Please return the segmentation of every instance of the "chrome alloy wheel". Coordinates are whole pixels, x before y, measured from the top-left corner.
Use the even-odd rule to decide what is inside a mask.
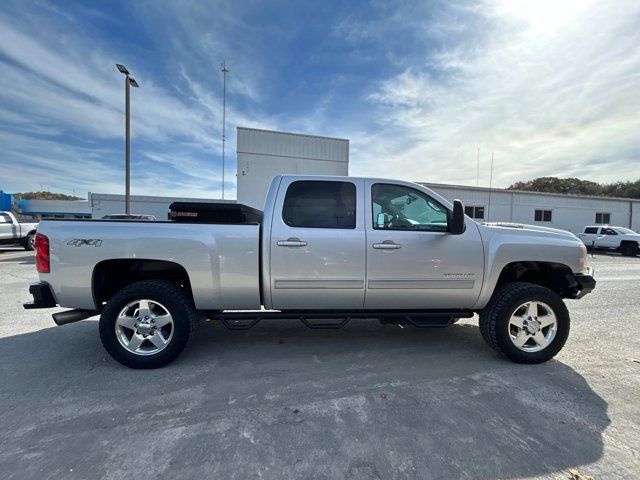
[[[174,328],[174,321],[167,308],[158,302],[146,299],[140,299],[129,303],[120,311],[115,323],[115,333],[120,344],[128,351],[137,355],[153,355],[163,350],[170,342],[173,336]]]
[[[556,315],[548,304],[538,301],[529,301],[516,308],[509,320],[508,328],[511,341],[518,348],[523,351],[531,353],[540,351],[547,347],[553,340],[557,332],[558,327]]]

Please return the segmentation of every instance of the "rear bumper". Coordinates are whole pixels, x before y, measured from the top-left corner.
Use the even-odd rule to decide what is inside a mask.
[[[596,285],[596,281],[593,275],[594,272],[592,267],[587,267],[586,273],[582,274],[574,274],[575,282],[576,280],[577,286],[573,290],[573,295],[570,297],[573,298],[578,299],[593,291]]]
[[[56,307],[56,302],[49,285],[42,282],[31,283],[29,291],[33,297],[33,301],[24,303],[22,308],[29,309],[34,309],[51,308]]]

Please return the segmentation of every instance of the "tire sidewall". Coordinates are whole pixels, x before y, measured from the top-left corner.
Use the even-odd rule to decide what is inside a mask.
[[[29,234],[24,240],[23,248],[27,251],[34,251],[35,249],[34,244],[35,238],[35,234]]]
[[[513,360],[524,363],[541,363],[555,356],[563,347],[568,337],[570,329],[570,319],[568,311],[561,297],[546,288],[536,286],[527,291],[513,296],[499,314],[496,323],[496,339],[501,350],[505,355]],[[550,344],[545,348],[537,352],[525,352],[514,345],[510,338],[509,331],[509,320],[518,307],[530,301],[539,301],[548,305],[556,316],[557,328],[556,334]]]
[[[119,362],[127,366],[135,368],[159,368],[174,360],[184,349],[191,335],[191,318],[192,314],[189,310],[189,305],[184,294],[179,287],[168,282],[153,282],[155,284],[161,283],[163,288],[152,288],[152,282],[140,282],[124,288],[110,299],[101,315],[99,325],[100,335],[103,345],[110,355]],[[158,353],[151,355],[137,355],[125,349],[120,343],[116,335],[115,322],[121,310],[129,303],[140,299],[146,299],[160,303],[168,310],[173,319],[173,333],[169,344]]]

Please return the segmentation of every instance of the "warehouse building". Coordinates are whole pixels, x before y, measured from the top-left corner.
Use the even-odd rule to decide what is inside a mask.
[[[627,227],[635,231],[640,230],[640,200],[635,199],[557,194],[515,190],[493,189],[482,187],[421,183],[450,201],[457,198],[464,203],[466,212],[469,216],[479,221],[526,223],[562,229],[577,233],[587,225],[613,225]]]
[[[349,141],[345,139],[263,130],[241,127],[237,127],[237,194],[238,202],[262,210],[268,188],[274,176],[280,174],[337,175],[344,176],[348,175],[349,152]]]

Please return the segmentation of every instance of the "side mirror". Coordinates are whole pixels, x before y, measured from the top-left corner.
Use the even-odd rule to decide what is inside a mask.
[[[453,214],[449,226],[449,230],[450,234],[455,235],[459,235],[463,233],[465,229],[465,223],[464,206],[461,201],[456,199],[453,203]]]

